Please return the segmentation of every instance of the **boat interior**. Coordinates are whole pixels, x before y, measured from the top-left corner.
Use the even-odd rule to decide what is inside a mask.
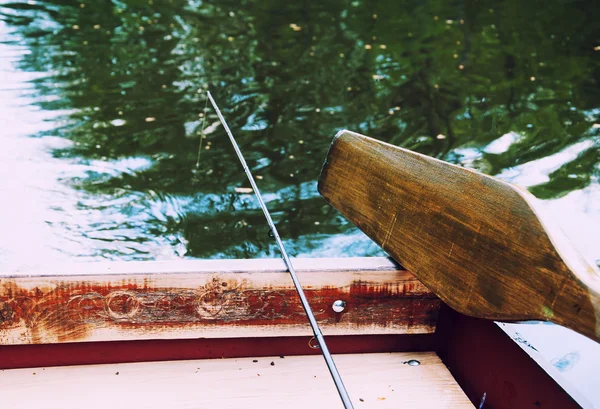
[[[50,267],[20,266],[0,275],[0,390],[3,408],[29,408],[37,406],[42,398],[46,407],[176,408],[301,407],[343,407],[310,329],[292,283],[281,260],[265,259],[261,260],[217,260],[73,264]],[[577,408],[578,403],[493,321],[467,317],[448,308],[411,273],[387,258],[349,258],[341,259],[296,259],[293,263],[355,407],[450,408]],[[343,300],[343,310],[333,308],[334,302]]]

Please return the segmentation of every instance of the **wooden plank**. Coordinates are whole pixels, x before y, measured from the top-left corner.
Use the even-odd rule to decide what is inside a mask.
[[[561,233],[548,223],[542,224],[533,206],[534,198],[525,191],[491,177],[344,130],[336,137],[328,155],[319,183],[319,190],[324,197],[400,263],[413,273],[448,305],[466,315],[498,320],[547,320],[566,326],[600,342],[600,275],[578,255]]]
[[[212,260],[208,261],[80,264],[71,266],[17,269],[0,277],[0,344],[13,344],[156,339],[298,336],[312,334],[290,278],[280,260]],[[296,265],[308,299],[326,335],[428,333],[434,332],[439,300],[411,274],[386,259],[360,259],[297,259]],[[335,313],[330,307],[337,298],[346,301],[347,306],[343,313]]]
[[[188,408],[304,408],[308,407],[331,408],[341,407],[341,403],[322,358],[317,356],[280,357],[275,356],[263,358],[185,361],[173,362],[25,369],[0,372],[0,392],[4,407],[29,409],[38,405],[42,396],[46,405],[65,409],[85,407],[90,409],[101,408],[179,409]],[[435,353],[412,353],[339,355],[335,360],[356,408],[442,408],[453,409],[474,408]],[[411,359],[420,360],[421,366],[411,366],[404,363]]]

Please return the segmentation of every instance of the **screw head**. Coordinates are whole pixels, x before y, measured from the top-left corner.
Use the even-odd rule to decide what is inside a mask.
[[[406,361],[406,363],[410,366],[418,366],[420,365],[420,361],[413,359]]]
[[[346,302],[342,300],[337,300],[333,302],[332,308],[334,312],[339,313],[343,312],[346,306]]]

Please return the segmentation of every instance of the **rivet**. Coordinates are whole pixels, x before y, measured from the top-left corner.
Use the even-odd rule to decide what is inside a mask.
[[[343,312],[346,306],[346,302],[342,300],[337,300],[333,302],[332,309],[335,311],[333,312],[339,313]]]

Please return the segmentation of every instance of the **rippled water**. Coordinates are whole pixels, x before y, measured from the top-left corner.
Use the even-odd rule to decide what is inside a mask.
[[[2,165],[0,220],[9,226],[0,243],[3,260],[17,260],[30,253],[56,258],[121,259],[252,257],[276,254],[253,196],[247,193],[245,177],[213,112],[205,109],[204,91],[209,87],[224,110],[293,255],[375,255],[380,251],[319,198],[315,182],[331,139],[338,129],[346,128],[491,174],[527,187],[561,217],[590,260],[600,259],[596,230],[600,226],[599,71],[598,28],[590,0],[547,7],[544,2],[494,1],[440,2],[361,2],[333,1],[285,5],[278,1],[148,1],[80,2],[51,0],[5,3],[0,9],[2,28],[2,111],[4,127],[0,141]],[[204,114],[208,125],[197,170],[195,165]]]
[[[338,130],[346,128],[523,185],[540,198],[590,262],[600,263],[600,27],[594,1],[465,0],[461,1],[354,1],[322,0],[318,2],[154,0],[94,1],[32,0],[0,3],[0,264],[56,260],[135,260],[192,257],[212,258],[273,256],[277,253],[235,155],[213,111],[205,109],[205,90],[210,89],[220,105],[257,179],[291,254],[305,256],[374,255],[380,251],[319,197],[315,184],[330,141]],[[552,351],[562,369],[569,371],[577,355],[577,370],[592,362],[589,347],[579,360],[579,351]],[[196,163],[204,118],[207,124],[198,169]],[[580,386],[593,395],[593,381],[586,383],[584,370]]]

